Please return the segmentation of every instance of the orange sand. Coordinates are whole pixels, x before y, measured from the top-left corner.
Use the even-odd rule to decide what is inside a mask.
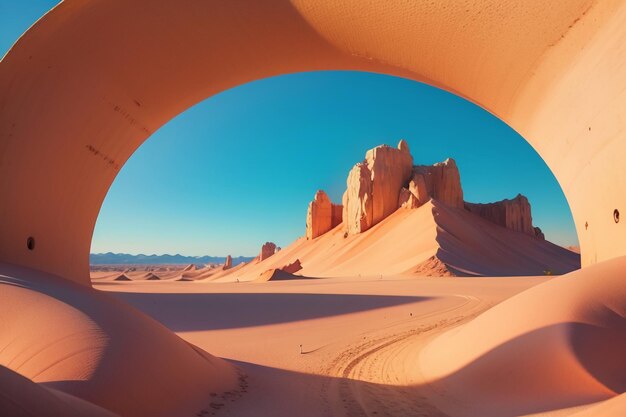
[[[349,276],[376,277],[401,274],[440,275],[441,262],[432,262],[431,258],[436,257],[447,264],[449,269],[459,275],[499,276],[506,275],[540,275],[549,270],[557,274],[571,271],[579,267],[579,255],[548,242],[535,239],[524,234],[500,227],[462,209],[455,209],[432,201],[416,209],[409,210],[399,209],[383,221],[364,233],[345,237],[341,225],[314,240],[300,239],[263,262],[253,261],[247,265],[217,274],[206,274],[205,279],[216,281],[255,280],[271,268],[278,268],[300,259],[303,268],[294,274],[312,277],[345,277]]]
[[[578,416],[622,416],[626,408],[624,398],[626,365],[621,354],[626,348],[626,313],[623,281],[626,257],[559,277],[455,278],[414,278],[404,275],[376,278],[356,277],[232,283],[196,282],[136,282],[97,285],[102,289],[148,313],[187,340],[208,351],[231,360],[247,374],[245,392],[223,407],[217,415],[238,416],[416,415],[483,416],[545,415]]]
[[[129,306],[93,289],[35,271],[2,263],[0,267],[0,340],[0,364],[38,384],[61,391],[90,402],[124,416],[164,416],[192,414],[208,407],[211,400],[209,394],[230,390],[237,386],[237,374],[232,366],[186,343],[167,329]],[[25,387],[33,391],[33,400],[50,396],[40,389]],[[28,394],[17,398],[11,395],[8,401],[29,400]],[[26,410],[32,405],[27,401],[16,405]]]

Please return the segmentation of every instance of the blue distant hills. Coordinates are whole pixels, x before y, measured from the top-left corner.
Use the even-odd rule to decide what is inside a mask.
[[[134,265],[178,264],[202,264],[215,263],[217,264],[225,262],[226,257],[212,256],[186,256],[178,254],[172,255],[168,254],[158,255],[154,254],[150,255],[140,254],[136,255],[120,253],[107,252],[103,253],[90,254],[90,265],[104,265],[125,264]],[[248,257],[240,256],[238,257],[232,257],[232,262],[233,266],[237,265],[243,262],[248,262],[255,257]]]

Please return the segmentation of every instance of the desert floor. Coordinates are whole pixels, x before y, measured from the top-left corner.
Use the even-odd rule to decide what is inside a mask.
[[[226,395],[216,395],[205,415],[244,416],[410,416],[467,415],[519,415],[555,411],[552,406],[540,405],[534,410],[515,409],[515,401],[505,410],[490,407],[483,403],[487,398],[476,398],[472,401],[452,397],[424,371],[422,353],[437,336],[457,328],[502,301],[529,288],[553,279],[545,277],[487,278],[411,278],[398,276],[381,278],[304,279],[291,281],[236,283],[217,283],[160,281],[108,282],[94,283],[95,287],[131,304],[159,321],[183,338],[212,354],[232,361],[245,375],[238,390]],[[583,406],[550,415],[569,415],[587,407]]]

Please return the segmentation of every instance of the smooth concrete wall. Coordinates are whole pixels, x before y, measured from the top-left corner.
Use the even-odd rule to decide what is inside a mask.
[[[107,190],[126,160],[154,131],[182,111],[213,94],[256,79],[294,72],[337,69],[372,71],[414,79],[454,92],[489,110],[522,134],[538,150],[563,187],[574,215],[585,265],[626,254],[626,218],[616,224],[612,215],[616,208],[626,215],[626,2],[606,0],[571,0],[558,2],[489,0],[417,2],[302,0],[240,0],[220,1],[198,0],[67,0],[56,7],[27,31],[0,63],[0,261],[29,266],[89,285],[88,258],[94,225]],[[27,248],[27,238],[34,237],[34,249]]]

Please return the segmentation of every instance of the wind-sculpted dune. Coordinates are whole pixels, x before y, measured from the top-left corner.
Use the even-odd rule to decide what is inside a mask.
[[[34,387],[4,371],[2,392],[7,392],[4,383],[8,377],[32,391],[35,398],[51,402],[43,386],[63,392],[124,416],[164,416],[194,414],[210,405],[210,393],[225,391],[236,385],[237,377],[233,368],[221,360],[194,348],[163,326],[142,313],[102,292],[33,270],[3,264],[0,282],[0,365],[31,380]],[[24,410],[36,410],[31,403],[19,403],[14,406]],[[25,396],[9,397],[16,402],[29,399]],[[11,412],[0,408],[0,415],[12,416]],[[68,413],[59,415],[99,415],[95,414],[72,414],[67,407]],[[2,408],[8,404],[0,401]]]
[[[612,398],[626,391],[626,302],[626,287],[625,283],[626,259],[622,257],[557,278],[527,290],[490,309],[470,322],[437,338],[424,349],[419,362],[422,371],[436,386],[481,416],[513,416],[576,406]],[[624,398],[615,402],[616,407],[624,407]],[[602,408],[588,415],[605,415]]]

